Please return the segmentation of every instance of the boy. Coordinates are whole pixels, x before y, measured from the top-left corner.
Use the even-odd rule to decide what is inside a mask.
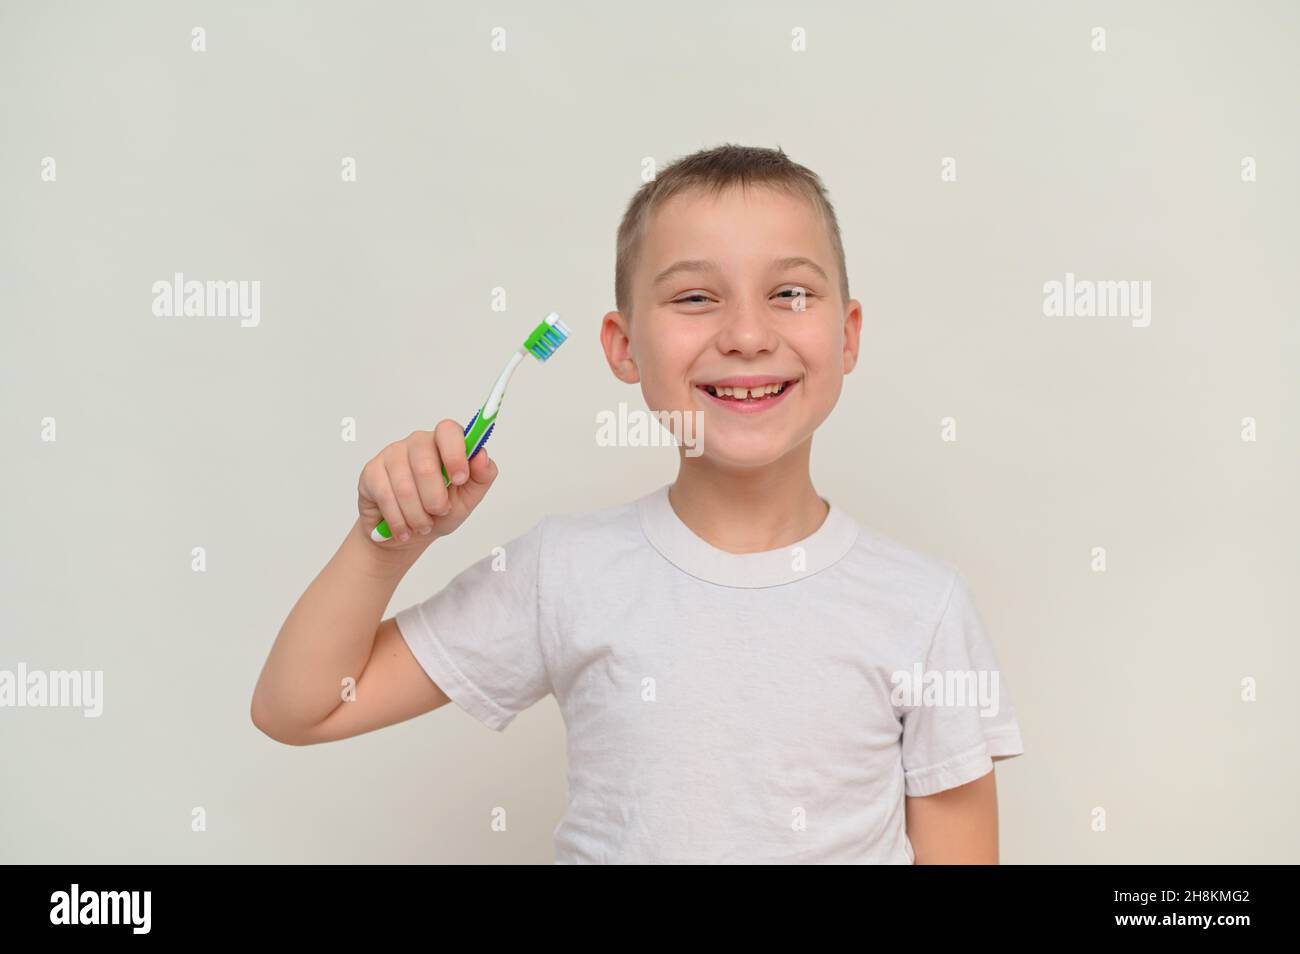
[[[565,718],[569,758],[569,805],[555,832],[556,862],[760,862],[997,863],[997,815],[993,760],[1023,753],[1019,727],[970,593],[955,569],[875,533],[817,494],[808,473],[813,432],[830,413],[858,353],[862,306],[850,298],[838,225],[818,176],[776,150],[726,145],[678,160],[635,194],[617,235],[616,310],[604,316],[600,341],[617,378],[640,385],[650,409],[702,414],[700,448],[680,449],[677,481],[630,502],[591,513],[547,516],[507,544],[504,573],[485,556],[428,599],[380,621],[400,579],[431,542],[455,530],[482,501],[499,472],[485,450],[467,463],[460,424],[450,420],[391,445],[364,467],[359,486],[359,518],[339,550],[292,610],[273,647],[252,700],[252,719],[269,736],[292,745],[350,737],[424,713],[451,700],[496,731],[546,694],[555,694]],[[993,698],[944,695],[946,685],[993,685]],[[339,703],[340,678],[360,672],[356,702]],[[394,539],[379,545],[367,533],[383,517]]]

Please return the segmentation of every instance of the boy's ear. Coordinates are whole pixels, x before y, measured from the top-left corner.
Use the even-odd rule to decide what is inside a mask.
[[[847,374],[852,371],[858,361],[860,334],[862,319],[862,311],[860,302],[852,298],[848,303],[848,308],[846,313],[844,331],[844,364],[843,373]]]
[[[639,372],[631,355],[628,319],[617,311],[610,311],[603,318],[600,338],[610,367],[617,378],[625,383],[635,383],[639,381]]]

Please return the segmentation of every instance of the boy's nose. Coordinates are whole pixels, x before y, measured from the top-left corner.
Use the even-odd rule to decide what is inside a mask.
[[[718,338],[718,347],[725,352],[755,353],[772,350],[775,346],[776,333],[771,320],[763,305],[744,301],[735,303],[727,309]]]

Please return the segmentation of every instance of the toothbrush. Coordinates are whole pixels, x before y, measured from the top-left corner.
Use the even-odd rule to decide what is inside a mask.
[[[467,459],[471,459],[486,443],[492,431],[508,381],[527,352],[543,363],[567,340],[570,332],[557,313],[552,312],[529,335],[523,344],[510,358],[485,402],[465,427]],[[385,518],[371,531],[370,538],[377,542],[383,542],[393,537]],[[444,465],[441,472],[446,486],[450,481]]]

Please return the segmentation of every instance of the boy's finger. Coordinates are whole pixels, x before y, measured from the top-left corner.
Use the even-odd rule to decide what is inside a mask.
[[[440,422],[435,428],[434,434],[436,446],[442,465],[445,469],[451,486],[458,486],[457,475],[467,473],[466,454],[464,428],[449,418]]]
[[[469,462],[470,482],[482,484],[490,483],[496,474],[496,464],[489,459],[487,448],[483,447]]]
[[[471,475],[470,480],[460,487],[457,492],[459,502],[464,506],[466,515],[472,512],[481,502],[488,492],[497,472],[496,464],[485,457],[485,451],[481,451],[470,460],[469,467]]]
[[[394,457],[385,461],[391,487],[401,513],[406,533],[426,533],[432,530],[432,520],[423,507],[408,460],[404,457]],[[390,528],[400,542],[402,534],[390,523]]]
[[[388,525],[391,533],[390,540],[398,540],[401,534],[409,531],[406,525],[396,498],[386,478],[381,488],[376,489],[374,501]]]
[[[437,515],[445,512],[449,505],[449,496],[441,475],[441,461],[434,443],[433,434],[425,432],[408,440],[408,459],[410,468],[416,482],[418,493],[425,513]]]

